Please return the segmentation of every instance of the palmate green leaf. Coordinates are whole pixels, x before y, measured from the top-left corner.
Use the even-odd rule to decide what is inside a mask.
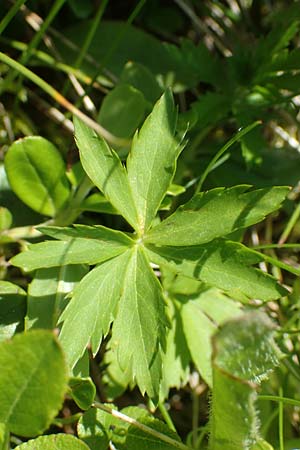
[[[140,131],[134,137],[132,147],[129,155],[127,159],[127,169],[129,182],[138,214],[139,228],[141,234],[148,230],[155,216],[173,178],[176,166],[176,161],[182,149],[179,141],[174,137],[177,120],[177,114],[170,89],[169,89],[155,105],[153,110],[144,123]]]
[[[60,341],[66,353],[69,364],[72,368],[82,355],[89,342],[91,342],[92,352],[96,355],[103,337],[108,333],[110,325],[116,316],[118,303],[124,289],[126,272],[131,256],[131,251],[130,250],[117,257],[110,259],[94,269],[85,276],[76,288],[71,300],[59,320],[64,322],[60,336]]]
[[[31,440],[16,447],[15,446],[15,450],[90,450],[88,446],[82,441],[73,436],[66,434],[55,434],[53,435],[40,436],[37,439]]]
[[[212,401],[211,418],[210,450],[222,450],[226,447],[226,450],[249,450],[259,437],[258,430],[258,422],[255,407],[256,394],[252,385],[238,380],[234,380],[226,377],[219,370],[214,370],[213,386],[214,384]]]
[[[12,264],[29,271],[42,268],[73,264],[94,264],[102,262],[124,252],[132,242],[128,236],[121,232],[116,231],[100,226],[91,227],[79,226],[75,228],[45,227],[40,229],[52,236],[64,240],[62,241],[48,241],[36,244],[30,245],[28,251],[19,254],[11,259]]]
[[[28,136],[13,143],[6,155],[5,162],[5,167],[10,184],[13,190],[22,201],[31,208],[41,214],[53,216],[61,209],[66,202],[70,194],[69,184],[65,172],[66,169],[65,164],[59,152],[53,144],[47,140],[39,136]]]
[[[118,309],[118,313],[113,325],[111,349],[116,352],[121,368],[125,371],[130,369],[132,379],[135,379],[142,393],[146,392],[151,398],[158,395],[161,372],[162,351],[165,347],[165,340],[167,320],[161,286],[153,272],[142,248],[133,248],[131,258],[127,266],[125,282]]]
[[[48,331],[36,330],[23,334],[18,334],[10,341],[0,343],[0,422],[6,424],[11,432],[21,436],[30,437],[41,433],[46,430],[62,405],[64,393],[67,389],[67,379],[68,375],[63,352],[54,335]]]
[[[147,245],[146,249],[149,259],[153,262],[163,266],[165,265],[175,272],[189,277],[198,279],[226,291],[233,297],[244,301],[255,298],[265,301],[276,299],[288,293],[273,277],[251,266],[263,260],[259,253],[249,249],[241,244],[220,239],[202,246],[175,247]]]
[[[250,186],[242,185],[226,189],[224,188],[217,188],[204,193],[197,194],[186,204],[178,208],[176,212],[151,230],[143,241],[154,243],[160,245],[167,245],[182,246],[203,244],[221,236],[225,236],[239,229],[248,227],[264,219],[266,215],[278,209],[289,191],[288,187],[278,187],[268,188],[247,192]]]
[[[0,281],[0,341],[10,338],[16,333],[14,332],[22,331],[24,328],[24,318],[26,311],[26,295],[25,291],[18,286],[12,283],[5,281]]]
[[[138,229],[138,221],[137,214],[131,190],[128,179],[126,170],[116,152],[111,149],[106,142],[91,129],[74,116],[75,137],[80,153],[80,157],[83,168],[89,177],[105,196],[110,203],[115,207],[134,229]]]
[[[268,376],[269,372],[277,365],[280,352],[274,341],[274,326],[266,315],[254,312],[246,314],[225,323],[221,329],[213,338],[213,386],[214,386],[212,399],[210,444],[208,449],[215,450],[247,450],[260,447],[254,445],[261,441],[258,429],[257,413],[255,407],[256,393],[255,389],[260,381]]]
[[[89,266],[83,265],[62,265],[64,266],[38,269],[28,288],[27,309],[27,314],[25,320],[26,330],[37,328],[45,328],[51,329],[55,328],[58,318],[66,305],[66,295],[72,291],[74,287],[84,276],[87,272]]]

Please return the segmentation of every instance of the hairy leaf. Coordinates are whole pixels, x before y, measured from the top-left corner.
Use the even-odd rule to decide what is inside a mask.
[[[144,241],[162,245],[172,245],[177,246],[196,245],[203,244],[221,236],[225,236],[239,229],[248,227],[264,219],[266,215],[278,209],[290,189],[283,187],[275,187],[246,192],[250,186],[236,186],[228,189],[220,188],[214,189],[207,192],[198,194],[173,214],[150,231]]]
[[[249,314],[235,318],[237,319],[226,322],[216,336],[213,343],[215,355],[214,356],[214,366],[220,370],[229,374],[234,377],[254,383],[259,383],[268,376],[269,372],[278,364],[281,354],[274,340],[274,331],[275,327],[267,315],[260,313]]]
[[[170,90],[166,92],[155,105],[153,110],[144,123],[140,131],[135,135],[130,153],[127,159],[127,168],[129,181],[138,214],[139,228],[140,232],[144,233],[150,226],[166,193],[174,175],[177,157],[182,149],[177,139],[174,137],[177,119],[177,115],[172,96]]]
[[[224,324],[220,331],[213,337],[213,390],[211,418],[210,450],[242,450],[248,450],[261,440],[258,431],[258,421],[255,406],[256,394],[254,382],[259,383],[278,363],[278,357],[280,353],[274,341],[273,334],[273,325],[266,315],[254,312],[246,314]]]
[[[64,394],[67,388],[67,369],[62,351],[54,335],[48,331],[37,330],[17,335],[10,341],[0,342],[0,405],[0,421],[6,424],[12,433],[28,437],[34,436],[46,430],[62,405]]]

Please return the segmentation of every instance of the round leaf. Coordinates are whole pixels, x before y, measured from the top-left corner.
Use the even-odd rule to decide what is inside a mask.
[[[91,406],[95,398],[96,390],[95,386],[90,377],[83,378],[77,377],[72,377],[69,381],[69,385],[72,390],[71,394],[73,399],[76,403],[81,409],[86,410]]]
[[[4,207],[0,207],[0,231],[4,230],[9,229],[12,223],[12,215],[10,211],[6,208]]]
[[[41,329],[23,334],[16,335],[12,340],[0,343],[0,421],[6,424],[11,432],[21,436],[30,437],[42,433],[50,424],[62,405],[64,394],[67,388],[67,369],[63,353],[53,333]]]
[[[113,89],[105,98],[102,104],[99,114],[99,121],[103,127],[107,129],[112,133],[119,137],[128,138],[132,136],[144,117],[146,103],[143,95],[141,92],[129,85],[126,84],[120,85]]]
[[[15,448],[15,450],[75,450],[89,450],[89,447],[85,443],[78,439],[70,435],[64,434],[56,434],[54,435],[42,436],[36,439],[27,442]]]
[[[59,209],[64,205],[70,194],[68,181],[65,172],[65,164],[57,148],[50,141],[38,136],[31,136],[19,140],[13,143],[9,149],[5,159],[5,167],[10,185],[18,197],[28,206],[39,213],[49,216],[54,216]]]

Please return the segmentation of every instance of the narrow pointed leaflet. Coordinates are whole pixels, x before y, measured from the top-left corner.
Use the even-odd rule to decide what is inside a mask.
[[[116,152],[110,148],[104,139],[99,136],[91,129],[74,116],[75,139],[79,149],[81,162],[85,171],[93,182],[105,196],[110,203],[112,204],[134,229],[138,229],[138,223],[137,214],[131,190],[128,179],[126,170]]]
[[[138,214],[139,228],[141,234],[148,230],[169,187],[173,178],[176,167],[176,161],[183,147],[175,136],[175,132],[177,120],[177,112],[175,108],[171,92],[169,89],[155,105],[153,110],[144,123],[141,129],[134,137],[131,150],[127,160],[127,168],[129,181],[132,191],[134,200]]]
[[[73,296],[59,320],[64,322],[60,336],[60,340],[66,353],[69,364],[72,368],[83,354],[89,342],[91,342],[92,352],[96,354],[103,338],[107,335],[111,323],[116,316],[118,304],[124,288],[127,266],[129,262],[131,254],[130,249],[121,255],[107,261],[95,268],[84,277],[74,291]],[[77,336],[76,341],[73,335]]]
[[[146,249],[149,259],[155,263],[169,268],[175,272],[193,278],[198,279],[227,292],[235,298],[245,301],[252,298],[258,298],[264,301],[274,300],[287,293],[286,289],[278,283],[276,279],[264,272],[251,266],[260,262],[264,259],[259,253],[249,249],[240,243],[228,241],[221,239],[217,239],[207,244],[196,246],[179,246],[181,247],[147,245]]]
[[[170,245],[179,246],[203,244],[221,236],[225,236],[241,228],[245,228],[263,220],[268,214],[278,209],[289,191],[289,187],[274,187],[248,191],[250,186],[244,185],[228,188],[217,188],[204,193],[197,194],[186,204],[178,208],[176,212],[151,230],[145,238],[145,242],[149,242],[161,245]]]
[[[127,268],[126,278],[121,299],[119,304],[118,313],[112,329],[112,350],[117,352],[120,365],[123,370],[129,369],[142,392],[147,392],[150,397],[154,397],[158,395],[161,372],[161,353],[165,346],[167,319],[161,285],[154,274],[142,248],[135,247],[132,251],[131,258]]]
[[[47,241],[40,243],[30,245],[28,251],[19,254],[11,259],[12,263],[17,266],[29,271],[44,267],[52,267],[71,264],[94,264],[102,262],[124,252],[133,242],[128,236],[121,232],[100,226],[81,226],[67,228],[53,227],[44,227],[40,229],[46,233],[62,241]]]

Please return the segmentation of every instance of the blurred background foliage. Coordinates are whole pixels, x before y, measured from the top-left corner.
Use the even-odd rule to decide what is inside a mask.
[[[132,137],[165,89],[171,87],[175,95],[179,116],[179,132],[185,135],[186,147],[179,161],[175,179],[163,204],[161,214],[165,215],[192,196],[200,187],[199,182],[205,169],[220,149],[239,129],[257,121],[262,122],[215,161],[202,189],[246,183],[256,186],[291,185],[291,192],[282,212],[252,230],[245,238],[252,245],[289,242],[297,243],[299,236],[300,140],[299,115],[300,95],[300,5],[298,1],[284,0],[147,0],[54,0],[39,0],[17,1],[1,0],[0,5],[0,37],[1,51],[38,76],[38,80],[31,79],[24,70],[17,70],[0,57],[0,231],[0,277],[26,288],[29,278],[10,265],[8,259],[30,240],[42,239],[30,226],[49,221],[57,225],[67,225],[76,222],[90,224],[96,223],[126,230],[126,225],[106,200],[84,178],[73,136],[72,114],[75,106],[106,137],[122,157],[126,158]],[[171,393],[169,403],[183,436],[190,430],[190,404],[198,408],[199,424],[206,422],[207,402],[194,403],[190,394],[200,396],[207,392],[193,371],[185,371],[174,384],[186,383],[189,378],[189,387]],[[43,166],[41,147],[51,146],[53,171],[64,170],[61,192],[53,194],[53,207],[40,206],[40,181],[25,189],[23,174]],[[273,273],[291,289],[291,296],[279,305],[270,305],[270,312],[282,325],[291,324],[299,329],[299,282],[278,269]],[[15,140],[33,135],[42,136],[35,142],[30,160],[21,161],[19,156],[3,165],[5,156]],[[171,295],[189,295],[198,291],[199,285],[178,287],[166,272],[165,285]],[[274,384],[283,383],[286,396],[300,395],[294,378],[288,378],[283,371],[274,376]],[[287,415],[286,436],[293,438],[299,425],[299,412],[291,407]],[[297,252],[297,247],[278,250],[280,259],[298,268]],[[114,398],[126,389],[127,384],[110,384],[108,371],[103,380],[108,384],[107,397]],[[119,402],[124,405],[136,403],[140,400],[138,392],[126,392]],[[289,338],[295,357],[292,364],[298,364],[299,340],[296,334]],[[277,438],[277,433],[266,420],[265,433],[271,441]],[[264,403],[261,411],[265,419],[272,413]],[[51,93],[39,82],[45,80],[56,91]],[[110,363],[110,353],[106,352],[104,367]],[[16,167],[21,164],[20,174],[15,178]],[[274,249],[268,252],[276,257]]]

